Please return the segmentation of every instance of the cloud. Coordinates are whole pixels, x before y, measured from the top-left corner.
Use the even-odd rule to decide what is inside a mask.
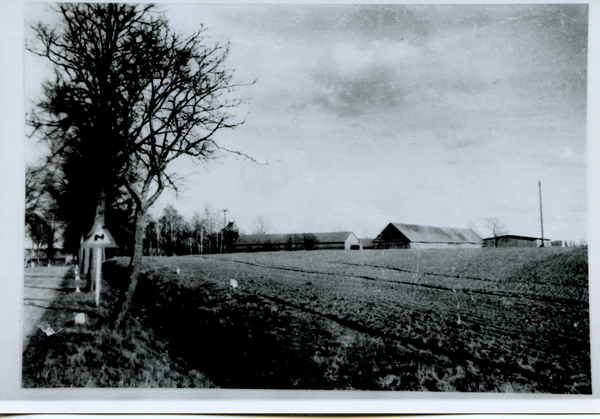
[[[558,168],[585,169],[586,165],[586,159],[584,154],[575,152],[569,145],[558,149],[552,149],[548,150],[544,153],[546,156],[543,161],[543,164],[552,168]]]
[[[285,162],[279,159],[266,165],[252,165],[244,166],[242,173],[242,181],[246,190],[252,193],[258,193],[266,195],[270,195],[275,194],[277,190],[284,187],[288,187],[294,176]]]
[[[393,109],[401,105],[405,94],[402,85],[399,63],[417,53],[417,48],[406,42],[398,42],[385,39],[381,41],[373,41],[366,45],[345,42],[335,43],[331,49],[322,55],[318,65],[313,69],[312,80],[316,86],[316,90],[312,99],[315,104],[342,117],[378,112],[382,109]]]
[[[462,126],[478,112],[488,120],[499,113],[530,111],[535,100],[539,102],[538,109],[561,103],[567,108],[577,101],[577,109],[584,107],[586,78],[584,61],[585,36],[581,35],[580,23],[585,23],[585,8],[559,5],[549,7],[513,5],[460,6],[346,5],[255,5],[236,8],[237,13],[227,14],[228,24],[236,34],[245,34],[238,51],[248,55],[246,62],[251,63],[253,76],[259,76],[254,104],[270,111],[304,114],[316,110],[338,118],[377,117],[395,133],[401,119],[403,127],[424,124],[445,127]],[[257,44],[265,47],[251,48]]]
[[[383,66],[372,66],[369,71],[348,77],[342,77],[338,74],[323,72],[316,77],[323,87],[315,95],[314,102],[325,109],[332,111],[339,116],[345,116],[354,117],[361,114],[373,112],[374,109],[396,107],[402,100],[402,93],[395,83],[395,75],[390,69]]]
[[[444,140],[444,144],[448,150],[453,150],[469,148],[475,145],[479,145],[480,144],[472,139],[464,138],[460,138],[462,139],[449,139],[445,141]]]
[[[427,13],[425,9],[395,5],[312,5],[308,4],[300,5],[293,5],[255,5],[247,6],[239,5],[235,6],[238,13],[226,15],[227,19],[236,27],[253,32],[259,31],[280,38],[298,40],[332,38],[336,40],[350,40],[371,41],[392,35],[396,40],[413,34],[420,38],[425,38],[432,25],[425,22],[426,16],[419,16]]]

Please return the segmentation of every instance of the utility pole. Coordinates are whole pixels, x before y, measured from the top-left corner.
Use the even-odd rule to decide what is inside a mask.
[[[539,186],[539,192],[540,206],[540,210],[541,230],[541,247],[544,247],[544,238],[543,221],[542,202],[541,185],[541,181],[538,182]]]
[[[222,235],[221,240],[221,253],[223,253],[225,249],[224,241],[225,237],[226,223],[226,213],[228,210],[229,209],[225,209],[221,210],[224,212],[224,226]]]

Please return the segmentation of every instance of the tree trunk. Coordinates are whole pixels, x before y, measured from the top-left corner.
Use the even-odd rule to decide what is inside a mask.
[[[52,214],[51,216],[50,214],[51,220],[48,227],[46,238],[47,248],[47,253],[48,265],[49,267],[54,256],[54,220]]]
[[[80,264],[80,278],[83,279],[87,279],[87,275],[89,271],[89,248],[85,247],[87,248],[82,248]]]
[[[136,205],[135,218],[135,227],[133,253],[129,268],[129,285],[121,290],[114,310],[112,316],[113,328],[118,329],[124,325],[124,320],[131,307],[132,300],[138,281],[142,265],[143,249],[143,245],[146,210],[145,206]]]
[[[84,288],[84,292],[93,292],[93,272],[91,268],[91,262],[93,259],[93,253],[90,247],[83,248],[83,252],[82,269],[80,274],[80,278],[86,280],[86,284]]]

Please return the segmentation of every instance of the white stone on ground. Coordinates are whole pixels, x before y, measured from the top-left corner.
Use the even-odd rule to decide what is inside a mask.
[[[85,324],[85,314],[83,313],[77,313],[75,317],[75,323],[78,324]]]

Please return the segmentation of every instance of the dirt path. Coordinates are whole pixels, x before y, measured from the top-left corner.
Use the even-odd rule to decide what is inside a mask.
[[[23,350],[26,348],[30,338],[38,329],[40,320],[46,311],[61,294],[69,291],[73,291],[73,287],[67,288],[66,283],[72,278],[72,267],[49,267],[25,268],[25,275],[23,319]]]

